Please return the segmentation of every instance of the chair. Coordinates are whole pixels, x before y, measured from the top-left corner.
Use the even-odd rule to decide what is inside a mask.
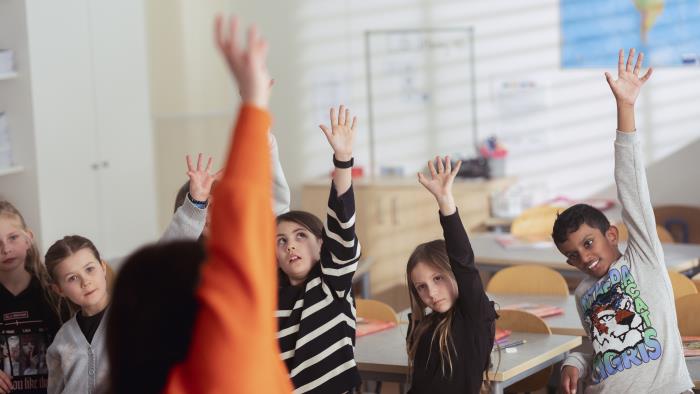
[[[511,234],[518,238],[532,241],[551,240],[551,233],[558,214],[563,208],[545,205],[531,208],[524,211],[515,219],[511,225]]]
[[[654,207],[654,212],[657,224],[661,225],[667,229],[672,235],[675,241],[681,243],[687,243],[700,244],[700,207],[694,206],[668,205],[662,206]]]
[[[523,332],[545,334],[551,334],[551,330],[544,320],[531,313],[518,310],[503,310],[498,311],[499,317],[496,321],[496,328],[507,329],[516,332]],[[553,365],[541,371],[506,388],[506,393],[531,392],[536,391],[547,386],[553,369]]]
[[[675,243],[674,238],[668,230],[662,226],[657,224],[656,228],[659,239],[661,243]],[[629,233],[627,228],[624,223],[617,223],[613,224],[618,228],[618,241],[626,241],[629,237]]]
[[[505,268],[497,272],[488,283],[486,290],[491,293],[498,294],[523,294],[554,295],[569,296],[569,291],[568,286],[564,277],[558,272],[550,268],[536,265],[518,265]]]
[[[366,299],[356,299],[356,308],[357,316],[368,319],[393,322],[398,324],[399,320],[397,315],[393,308],[387,304],[376,300]]]
[[[692,277],[692,279],[693,281],[696,286],[696,287],[700,292],[700,273],[699,273]]]
[[[682,336],[700,336],[700,294],[691,294],[675,299],[679,331]]]
[[[684,275],[680,273],[672,271],[668,272],[670,278],[675,299],[677,299],[690,294],[697,294],[698,290],[695,284],[691,279]]]

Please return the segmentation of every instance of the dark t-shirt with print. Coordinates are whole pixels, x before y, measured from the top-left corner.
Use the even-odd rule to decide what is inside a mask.
[[[32,394],[39,393],[46,393],[48,378],[48,372],[46,362],[46,351],[61,325],[59,318],[53,311],[46,298],[41,285],[36,278],[32,278],[28,287],[16,296],[9,292],[4,286],[0,285],[0,347],[1,351],[0,369],[11,377],[13,386],[12,393]]]

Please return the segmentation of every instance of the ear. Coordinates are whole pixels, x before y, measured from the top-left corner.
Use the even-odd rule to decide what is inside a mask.
[[[619,230],[615,225],[611,225],[608,229],[605,234],[606,239],[612,244],[617,245],[619,240]]]
[[[32,231],[28,229],[26,231],[27,237],[28,235],[29,240],[33,242],[34,240],[34,235]]]
[[[62,291],[59,286],[53,283],[51,283],[50,286],[51,289],[57,294],[62,297],[65,297]]]

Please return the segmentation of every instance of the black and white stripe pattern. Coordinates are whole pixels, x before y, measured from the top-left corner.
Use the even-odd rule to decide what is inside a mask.
[[[276,312],[279,325],[278,337],[281,350],[281,358],[285,361],[297,393],[315,392],[324,393],[343,393],[356,387],[361,383],[354,358],[355,327],[356,315],[351,288],[351,283],[360,255],[361,249],[355,233],[355,213],[354,196],[352,187],[340,197],[332,184],[329,200],[319,264],[315,265],[304,284],[299,286],[281,285],[279,292],[279,308]]]

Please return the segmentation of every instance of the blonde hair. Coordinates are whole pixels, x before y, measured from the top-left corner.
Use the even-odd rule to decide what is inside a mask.
[[[50,287],[51,280],[47,270],[41,259],[41,255],[35,243],[30,240],[30,246],[27,251],[25,262],[25,270],[38,280],[42,288],[42,292],[46,301],[57,316],[60,322],[64,323],[63,315],[68,311],[64,309],[68,307],[62,302],[61,297],[54,293]],[[19,211],[9,201],[0,201],[0,220],[3,218],[13,218],[19,220],[23,231],[28,232],[29,230],[23,217]]]
[[[443,376],[451,376],[453,371],[452,350],[456,351],[452,338],[451,328],[454,315],[454,306],[444,314],[434,313],[426,314],[427,305],[424,304],[411,280],[411,274],[417,263],[424,263],[436,269],[446,277],[450,279],[451,283],[456,287],[456,281],[449,263],[444,240],[435,240],[417,246],[409,258],[406,268],[406,273],[409,291],[409,296],[412,315],[411,329],[407,339],[407,350],[410,372],[414,367],[414,362],[419,342],[422,337],[430,328],[434,327],[429,348],[432,352],[432,345],[437,339],[440,352],[440,363]],[[428,359],[432,356],[428,353]]]

